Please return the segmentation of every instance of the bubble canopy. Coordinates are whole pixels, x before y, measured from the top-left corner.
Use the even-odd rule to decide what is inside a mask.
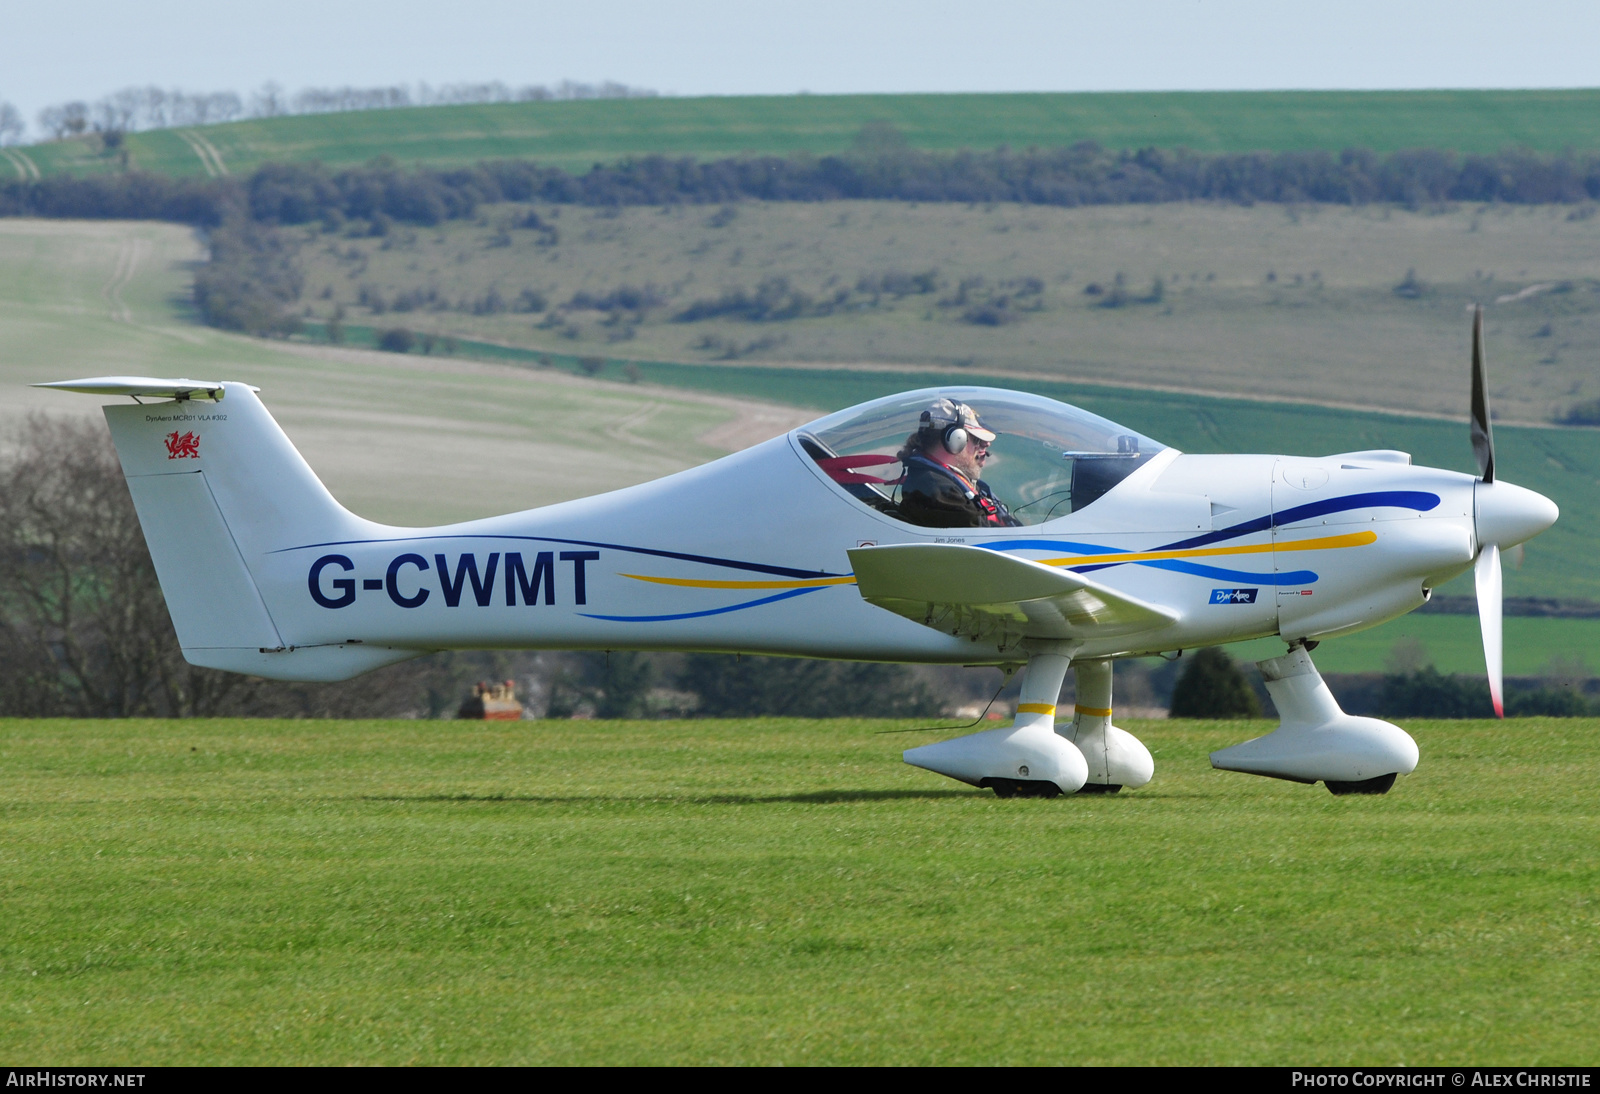
[[[1166,446],[1120,425],[1074,406],[1036,395],[994,388],[953,386],[915,390],[855,406],[817,420],[795,431],[794,437],[826,473],[860,501],[899,520],[898,485],[905,469],[900,455],[917,429],[921,413],[941,398],[973,407],[985,428],[997,433],[982,478],[1025,526],[1037,524],[1081,510],[1099,498]]]

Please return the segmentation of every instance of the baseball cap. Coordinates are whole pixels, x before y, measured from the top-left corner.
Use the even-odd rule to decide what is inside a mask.
[[[997,434],[984,428],[976,412],[967,404],[954,402],[946,398],[941,398],[933,403],[928,409],[922,412],[921,419],[925,425],[943,430],[957,424],[972,437],[985,442],[992,442]]]

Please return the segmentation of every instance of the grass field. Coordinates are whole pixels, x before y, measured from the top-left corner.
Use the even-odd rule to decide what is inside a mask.
[[[134,166],[174,175],[201,175],[217,169],[245,174],[263,162],[318,160],[336,166],[359,164],[383,154],[405,164],[457,165],[498,158],[532,158],[580,172],[597,163],[648,153],[705,158],[745,154],[827,153],[843,151],[867,122],[886,121],[900,129],[914,146],[933,150],[1050,147],[1091,139],[1107,147],[1182,146],[1210,152],[1366,148],[1382,152],[1425,146],[1481,153],[1518,145],[1546,152],[1600,148],[1600,89],[1515,91],[1289,92],[900,95],[676,98],[459,106],[250,120],[189,130],[131,134],[126,143]],[[42,172],[89,173],[114,170],[119,162],[88,139],[33,145],[24,150]]]
[[[1423,763],[1386,798],[1334,798],[1323,789],[1210,771],[1205,753],[1265,728],[1263,724],[1163,722],[1134,725],[1156,756],[1157,782],[1115,797],[1004,801],[899,763],[898,751],[923,735],[875,736],[894,722],[772,720],[684,723],[0,722],[0,1043],[10,1058],[57,1064],[491,1063],[950,1064],[1595,1064],[1600,980],[1600,726],[1593,721],[1410,723]]]
[[[27,383],[94,375],[182,375],[202,379],[241,379],[261,386],[273,412],[341,501],[366,516],[401,523],[437,523],[526,508],[625,486],[701,463],[756,440],[765,424],[773,434],[796,423],[794,413],[746,398],[737,402],[708,392],[639,390],[571,377],[534,377],[524,370],[317,349],[238,337],[198,325],[187,305],[191,268],[203,253],[192,232],[166,224],[0,221],[0,424],[15,430],[27,412],[98,416],[97,400],[27,389]],[[734,440],[718,441],[733,426]]]

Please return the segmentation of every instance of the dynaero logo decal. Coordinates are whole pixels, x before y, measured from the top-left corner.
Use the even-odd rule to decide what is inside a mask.
[[[1212,589],[1209,603],[1213,605],[1236,604],[1252,604],[1256,602],[1259,589],[1255,588],[1236,588],[1234,589]]]
[[[186,432],[181,435],[175,431],[167,435],[164,439],[169,459],[198,458],[198,450],[200,439],[193,431]]]

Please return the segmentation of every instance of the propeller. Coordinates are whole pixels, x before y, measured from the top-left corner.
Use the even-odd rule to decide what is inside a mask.
[[[1472,353],[1471,403],[1471,443],[1478,465],[1481,482],[1494,483],[1495,464],[1493,439],[1488,402],[1486,359],[1484,351],[1483,308],[1479,304],[1474,310]]]
[[[1502,571],[1499,544],[1492,542],[1484,543],[1480,528],[1480,549],[1475,565],[1475,588],[1491,698],[1497,718],[1504,718],[1503,679]],[[1488,400],[1486,359],[1484,350],[1483,309],[1479,304],[1474,311],[1472,343],[1471,412],[1470,435],[1482,485],[1494,483],[1495,455]]]
[[[1482,546],[1475,565],[1475,586],[1492,703],[1497,717],[1504,717],[1503,691],[1502,572],[1499,545],[1490,543]]]

